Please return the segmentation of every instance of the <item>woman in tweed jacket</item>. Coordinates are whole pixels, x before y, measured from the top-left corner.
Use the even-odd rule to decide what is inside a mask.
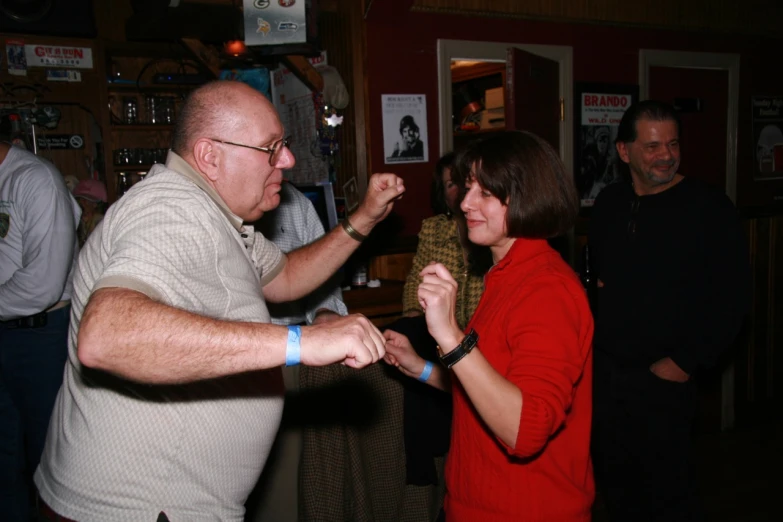
[[[475,310],[483,290],[483,277],[469,264],[465,234],[457,216],[461,216],[459,209],[461,188],[452,182],[452,163],[454,159],[454,153],[448,153],[441,158],[436,165],[431,187],[431,205],[435,216],[423,220],[416,253],[404,287],[403,298],[403,314],[407,316],[421,315],[423,312],[417,297],[417,289],[421,279],[419,275],[423,268],[434,261],[441,263],[453,274],[459,285],[456,313],[460,327],[464,328]]]

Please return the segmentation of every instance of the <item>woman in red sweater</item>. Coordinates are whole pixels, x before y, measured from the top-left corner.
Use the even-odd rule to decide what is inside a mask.
[[[466,217],[470,242],[489,247],[495,264],[485,277],[485,291],[465,333],[458,327],[454,312],[457,284],[446,268],[436,262],[422,269],[418,297],[424,310],[429,332],[439,344],[442,365],[419,358],[404,336],[387,329],[386,362],[397,366],[402,372],[438,388],[452,391],[454,408],[450,451],[447,459],[445,512],[447,522],[480,521],[589,521],[594,494],[590,446],[593,323],[584,290],[573,271],[546,241],[571,229],[578,214],[579,202],[574,184],[554,150],[539,137],[527,132],[507,132],[471,145],[457,158],[457,170],[465,179],[466,194],[460,206]]]

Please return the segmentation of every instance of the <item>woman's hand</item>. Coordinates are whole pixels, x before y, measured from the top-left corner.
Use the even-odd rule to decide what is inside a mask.
[[[455,313],[458,284],[451,275],[446,267],[439,263],[432,263],[423,269],[421,273],[422,281],[418,288],[417,295],[421,306],[425,313],[428,330],[432,336],[446,353],[456,347],[462,340],[464,336],[457,323]]]
[[[421,374],[427,362],[416,353],[408,338],[404,335],[392,330],[384,330],[383,335],[386,340],[386,353],[383,359],[387,363],[396,367],[405,375],[416,378]]]

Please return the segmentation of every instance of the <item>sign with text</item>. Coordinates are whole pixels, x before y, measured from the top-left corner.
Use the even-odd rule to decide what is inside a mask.
[[[582,125],[619,125],[621,118],[625,111],[632,103],[631,95],[626,95],[595,93],[582,93]]]
[[[48,134],[46,135],[40,135],[36,136],[36,143],[39,150],[44,149],[55,150],[78,149],[83,149],[85,145],[84,138],[82,135],[76,134]]]
[[[29,44],[25,45],[25,55],[28,67],[47,67],[70,68],[89,69],[93,68],[92,49],[87,47],[76,47]]]
[[[428,161],[428,140],[426,94],[390,94],[381,96],[383,129],[384,155],[386,164],[399,163],[419,163]]]
[[[582,207],[591,207],[599,193],[604,187],[621,179],[616,150],[614,142],[617,134],[619,124],[626,110],[636,100],[638,88],[634,86],[628,86],[608,84],[577,84],[575,95],[576,104],[574,121],[575,125],[575,180],[579,193]]]

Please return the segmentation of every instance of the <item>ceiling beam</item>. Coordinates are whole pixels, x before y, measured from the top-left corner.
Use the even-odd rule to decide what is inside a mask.
[[[183,43],[194,55],[197,60],[201,63],[213,74],[215,78],[218,78],[220,74],[220,60],[218,51],[212,46],[207,46],[197,39],[191,38],[182,38]]]
[[[324,85],[323,78],[321,75],[304,56],[296,55],[289,55],[282,58],[288,68],[314,92],[319,92],[323,91]]]

